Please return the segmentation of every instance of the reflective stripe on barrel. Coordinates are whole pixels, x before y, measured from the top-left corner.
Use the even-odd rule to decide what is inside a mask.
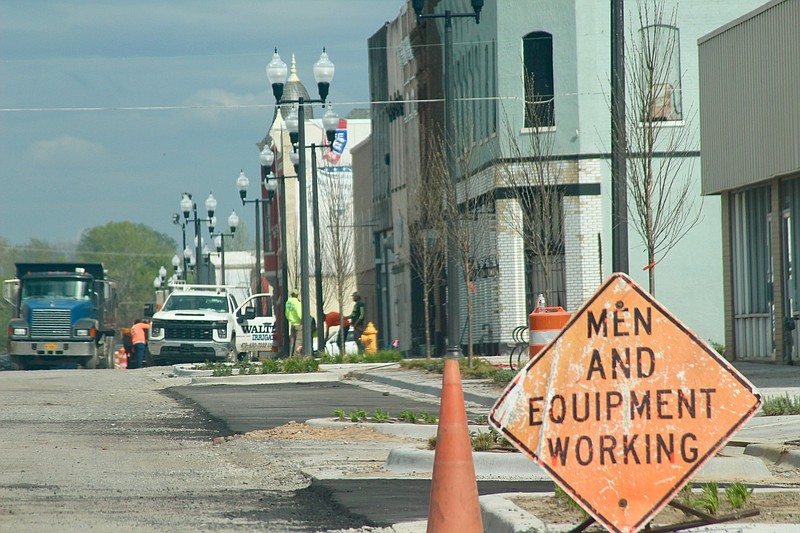
[[[566,324],[570,318],[570,314],[560,307],[545,307],[544,309],[536,310],[529,315],[530,340],[529,355],[531,358],[541,351],[544,347],[554,339]]]

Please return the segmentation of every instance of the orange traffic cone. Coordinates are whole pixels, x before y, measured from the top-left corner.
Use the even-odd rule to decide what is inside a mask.
[[[444,363],[442,394],[434,461],[427,527],[427,533],[483,533],[483,528],[478,497],[478,493],[458,360],[447,358]]]

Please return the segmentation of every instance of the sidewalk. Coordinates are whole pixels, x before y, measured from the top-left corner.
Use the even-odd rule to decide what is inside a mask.
[[[800,416],[765,417],[756,414],[729,442],[721,451],[701,468],[692,479],[699,483],[710,481],[724,482],[739,481],[759,485],[796,484],[800,478]],[[322,365],[322,373],[307,376],[308,381],[344,380],[360,386],[383,388],[393,394],[424,395],[437,404],[441,395],[442,375],[418,370],[401,369],[398,364],[373,364],[369,365]],[[551,484],[550,476],[531,460],[521,454],[500,454],[476,451],[473,455],[478,484],[502,481],[510,486],[519,482]],[[514,493],[484,495],[480,498],[485,531],[489,533],[513,533],[536,530],[555,530],[515,505],[510,500]],[[430,480],[434,453],[416,446],[401,446],[389,452],[384,464],[384,471],[369,475],[372,482],[381,479],[390,484],[395,480]],[[765,398],[787,395],[800,397],[800,367],[745,363],[735,363],[735,367],[748,378]],[[499,387],[485,380],[462,379],[465,406],[470,420],[487,415],[503,391]],[[220,378],[198,376],[196,372],[182,373],[176,367],[176,375],[191,375],[194,384],[246,384],[279,382],[288,378],[280,375],[239,376]],[[759,532],[800,530],[800,524],[721,524],[700,528],[702,532],[731,532],[736,531]],[[436,425],[392,424],[369,424],[373,429],[416,439],[425,439],[436,434]],[[308,471],[314,483],[323,487],[334,487],[342,476],[341,472]],[[426,521],[394,524],[394,532],[419,533],[426,530]],[[787,473],[787,477],[776,478],[771,471],[777,464]],[[311,424],[332,424],[328,419],[307,421]],[[489,358],[495,364],[504,364],[507,358]],[[488,431],[488,425],[469,428],[474,431]],[[299,375],[294,374],[288,380],[297,383]]]

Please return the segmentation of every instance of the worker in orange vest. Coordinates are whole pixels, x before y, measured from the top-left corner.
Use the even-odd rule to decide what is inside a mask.
[[[140,319],[136,319],[133,326],[131,328],[131,333],[133,348],[133,357],[128,359],[128,369],[143,368],[144,360],[146,345],[146,333],[150,328],[150,324]]]

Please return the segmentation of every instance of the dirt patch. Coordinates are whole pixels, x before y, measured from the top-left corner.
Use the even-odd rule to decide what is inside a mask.
[[[800,491],[769,491],[756,489],[751,496],[747,506],[743,510],[757,509],[761,513],[753,517],[744,518],[734,521],[738,523],[800,523]],[[548,524],[572,524],[577,525],[582,522],[587,515],[583,514],[581,510],[571,508],[562,500],[554,496],[521,495],[512,499],[513,503]],[[654,517],[653,525],[662,525],[673,524],[693,520],[691,516],[687,517],[683,512],[668,505]],[[719,516],[735,512],[721,494]],[[596,523],[585,531],[607,531]]]
[[[309,440],[328,440],[362,442],[375,442],[408,441],[409,439],[379,432],[371,428],[362,425],[344,424],[340,427],[319,426],[291,421],[287,424],[268,430],[258,430],[246,433],[244,437],[252,439],[265,439],[288,440],[292,439]]]

